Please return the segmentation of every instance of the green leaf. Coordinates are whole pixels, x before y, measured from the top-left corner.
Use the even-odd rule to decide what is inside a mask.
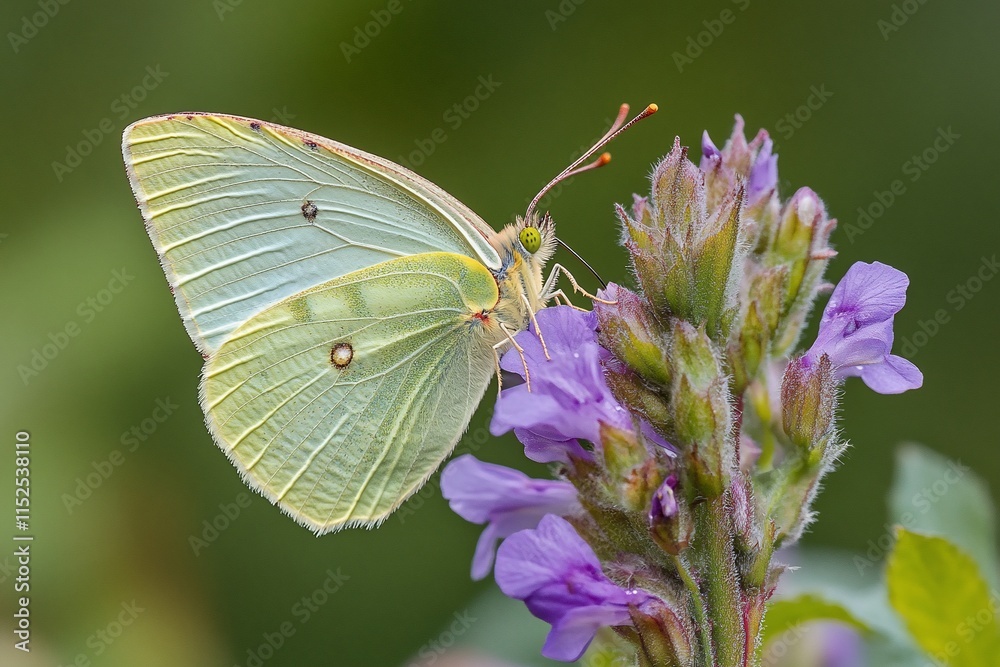
[[[992,596],[973,559],[943,538],[923,535],[898,528],[896,546],[889,559],[886,574],[890,601],[918,645],[931,657],[940,663],[955,667],[995,667],[1000,661],[1000,626],[997,621],[997,614],[1000,610],[1000,592],[994,591]]]
[[[766,647],[768,642],[799,625],[817,620],[838,621],[854,627],[863,632],[868,632],[869,628],[865,623],[857,619],[848,609],[837,603],[824,599],[820,596],[807,594],[793,598],[776,600],[769,604],[765,618],[765,626],[762,632],[761,643]]]
[[[898,451],[895,483],[889,497],[890,520],[912,531],[943,536],[973,557],[993,588],[1000,587],[1000,563],[997,555],[994,511],[987,487],[979,477],[959,461],[952,461],[931,450],[916,444],[902,446]]]

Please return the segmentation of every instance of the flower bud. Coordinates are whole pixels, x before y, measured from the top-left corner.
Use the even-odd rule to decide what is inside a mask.
[[[828,219],[824,204],[810,188],[801,188],[785,205],[765,258],[767,264],[787,266],[788,275],[783,303],[783,317],[782,328],[776,340],[775,355],[784,355],[793,347],[801,332],[805,318],[814,299],[829,260],[836,254],[828,245],[829,237],[836,224],[835,220]]]
[[[773,143],[766,131],[761,129],[749,144],[744,135],[744,120],[737,114],[732,134],[721,151],[716,147],[706,132],[703,137],[701,169],[706,175],[706,186],[708,205],[710,209],[717,207],[727,194],[740,184],[745,184],[746,191],[745,228],[748,245],[755,246],[760,235],[774,226],[779,208],[777,193],[777,155],[773,154]]]
[[[670,370],[666,352],[668,337],[654,320],[647,303],[642,297],[629,290],[611,283],[599,296],[614,303],[609,305],[595,300],[594,308],[597,318],[599,333],[599,343],[644,380],[656,386],[670,387]]]
[[[631,411],[653,426],[655,430],[661,433],[671,433],[673,422],[665,392],[653,387],[620,361],[612,357],[603,361],[605,379],[612,394],[618,402],[629,407]]]
[[[647,452],[645,448],[639,441],[635,431],[621,429],[602,423],[600,429],[601,451],[607,472],[615,482],[626,480],[631,476],[634,469],[645,461],[647,457]],[[640,492],[649,495],[650,490],[645,490]]]
[[[774,524],[769,521],[762,527],[753,493],[753,485],[749,476],[741,475],[732,482],[730,491],[735,539],[742,582],[747,587],[759,588],[763,586],[769,574],[769,568],[774,546]]]
[[[788,438],[804,453],[816,453],[822,456],[833,428],[836,400],[837,381],[829,357],[824,353],[816,363],[802,357],[791,360],[786,368],[782,382],[781,393],[783,427]]]
[[[686,612],[672,609],[665,604],[650,604],[641,608],[635,607],[630,609],[633,625],[640,639],[640,665],[680,667],[693,667],[696,653],[696,643],[693,625]]]
[[[743,258],[749,245],[743,213],[745,194],[742,184],[736,183],[711,207],[707,205],[705,174],[687,158],[687,150],[676,139],[673,149],[653,170],[651,200],[636,197],[631,216],[620,205],[617,210],[625,231],[626,245],[632,257],[632,263],[644,294],[657,318],[664,321],[673,316],[705,327],[709,334],[718,341],[725,338],[736,311],[738,279],[742,272]]]
[[[758,268],[749,279],[746,293],[743,297],[744,308],[727,350],[733,377],[734,394],[741,395],[769,356],[771,343],[780,320],[787,268],[780,267]]]
[[[682,450],[689,460],[699,493],[708,497],[719,496],[728,483],[731,470],[735,465],[735,448],[732,441],[728,382],[713,344],[704,331],[696,329],[688,322],[674,321],[672,340],[671,359],[675,372],[671,395],[671,405],[676,422],[674,426]]]
[[[654,492],[648,508],[648,518],[651,538],[666,552],[677,556],[689,546],[694,528],[688,508],[680,503],[675,492],[679,484],[678,475],[671,473]]]

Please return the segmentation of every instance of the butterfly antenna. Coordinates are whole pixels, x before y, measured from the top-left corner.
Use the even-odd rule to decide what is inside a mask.
[[[620,134],[638,122],[650,116],[658,110],[658,106],[650,103],[643,111],[627,122],[625,120],[629,111],[629,104],[622,104],[615,120],[610,129],[588,150],[540,190],[530,203],[526,212],[525,219],[530,219],[533,214],[538,203],[550,190],[561,182],[575,175],[606,165],[610,160],[610,154],[604,153],[596,160],[582,167],[583,163]]]
[[[557,243],[571,254],[593,274],[605,290],[607,288],[607,284],[590,264],[579,254],[561,239],[557,239]]]

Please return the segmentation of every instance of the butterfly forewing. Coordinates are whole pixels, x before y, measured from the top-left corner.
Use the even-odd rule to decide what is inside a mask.
[[[390,162],[317,136],[252,119],[221,115],[191,114],[149,118],[131,125],[124,133],[123,152],[132,187],[190,335],[204,355],[216,350],[238,326],[278,301],[331,279],[397,257],[436,251],[455,252],[497,269],[500,259],[489,242],[493,232],[475,214],[433,184]]]
[[[456,445],[494,372],[492,347],[503,335],[476,316],[497,303],[497,284],[488,270],[475,260],[447,252],[408,256],[357,271],[286,299],[256,315],[237,328],[206,364],[202,388],[203,406],[215,439],[244,475],[245,480],[303,524],[320,533],[346,526],[377,524],[424,483]]]

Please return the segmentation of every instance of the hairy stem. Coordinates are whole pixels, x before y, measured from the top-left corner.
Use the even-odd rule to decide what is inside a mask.
[[[680,556],[674,556],[673,560],[683,582],[690,593],[694,609],[695,617],[698,627],[698,634],[702,650],[702,657],[705,667],[713,667],[714,658],[711,637],[711,630],[712,626],[708,616],[699,586],[695,580],[685,559]]]
[[[736,667],[743,664],[745,643],[744,638],[745,632],[741,611],[742,606],[731,524],[725,494],[700,502],[695,508],[696,533],[701,569],[700,575],[704,588],[702,592],[710,621],[713,644],[715,649],[715,661],[713,667]]]

